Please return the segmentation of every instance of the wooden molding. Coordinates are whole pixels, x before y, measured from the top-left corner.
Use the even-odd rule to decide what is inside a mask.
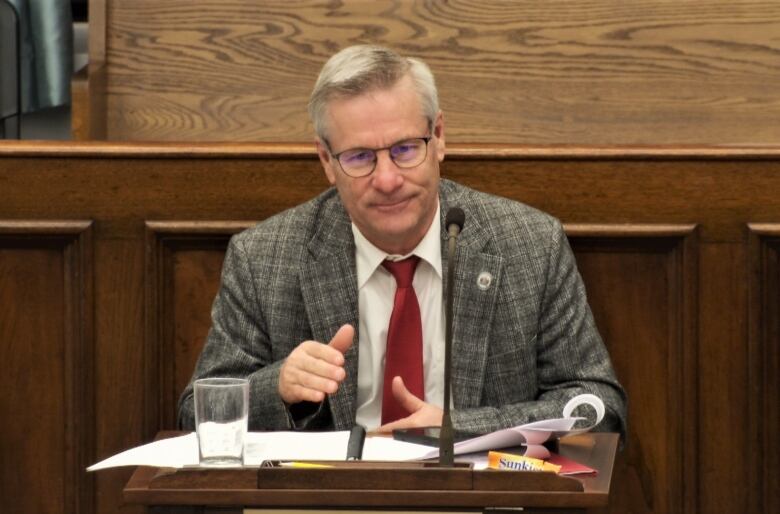
[[[750,278],[749,285],[749,357],[748,386],[750,400],[748,425],[750,429],[747,458],[751,461],[751,484],[756,488],[751,496],[753,512],[780,512],[780,490],[777,486],[777,478],[780,474],[780,438],[777,433],[780,422],[780,408],[777,403],[780,386],[780,224],[757,223],[748,225]]]
[[[780,145],[743,145],[733,146],[699,145],[684,146],[656,145],[651,146],[631,145],[596,146],[497,144],[447,144],[446,156],[461,160],[511,160],[546,161],[565,160],[592,161],[596,160],[673,161],[710,160],[714,161],[773,160],[780,158]],[[314,143],[277,142],[273,143],[241,142],[158,142],[88,141],[27,141],[10,140],[0,142],[0,156],[37,156],[111,158],[180,158],[221,159],[233,157],[257,159],[276,159],[285,157],[317,160]]]

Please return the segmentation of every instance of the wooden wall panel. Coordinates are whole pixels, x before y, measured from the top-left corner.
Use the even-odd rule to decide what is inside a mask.
[[[231,235],[251,226],[254,222],[195,222],[179,221],[157,222],[146,222],[147,260],[147,334],[146,338],[147,398],[147,437],[151,438],[160,430],[176,429],[176,410],[179,396],[189,381],[211,324],[211,305],[219,286],[224,253]]]
[[[613,488],[621,493],[614,496],[608,511],[616,513],[631,512],[675,513],[692,512],[695,508],[694,495],[685,496],[677,484],[690,483],[695,477],[695,452],[690,443],[696,440],[696,420],[684,421],[681,412],[691,412],[695,405],[696,377],[695,345],[696,259],[694,226],[575,225],[566,227],[599,329],[608,348],[619,378],[626,389],[629,399],[628,435],[623,454],[615,466]]]
[[[0,377],[0,417],[2,424],[0,447],[0,512],[42,512],[54,514],[92,513],[92,482],[83,470],[91,453],[94,438],[92,388],[92,270],[91,223],[82,221],[21,221],[0,220],[0,359],[4,370]]]
[[[84,114],[94,127],[102,126],[109,140],[304,142],[313,138],[304,106],[322,63],[338,49],[355,43],[381,43],[427,60],[436,74],[451,143],[586,144],[770,144],[780,142],[780,97],[775,86],[780,79],[777,61],[780,5],[771,2],[715,0],[660,1],[576,0],[562,4],[530,1],[486,0],[430,1],[396,0],[324,2],[313,0],[278,1],[228,0],[90,0],[90,15],[96,14],[95,35],[90,30],[91,96],[105,89],[101,123]]]
[[[780,215],[780,148],[679,149],[541,148],[450,145],[442,170],[444,176],[489,192],[517,199],[551,213],[564,221],[586,283],[596,318],[629,393],[629,438],[618,462],[611,512],[732,514],[777,511],[778,387],[778,235]],[[6,346],[9,339],[47,343],[48,354],[72,356],[75,362],[45,361],[45,373],[64,388],[63,401],[22,410],[26,423],[34,424],[41,410],[67,414],[55,434],[78,434],[61,450],[89,463],[149,440],[155,429],[172,426],[176,399],[190,371],[209,322],[208,317],[228,236],[255,220],[261,220],[312,197],[327,186],[310,145],[146,145],[0,142],[0,220],[6,220],[0,241],[0,358],[19,360],[18,347]],[[123,505],[121,491],[132,470],[108,470],[92,475],[61,466],[48,468],[52,493],[86,499],[77,511],[69,498],[52,508],[56,512],[139,513],[136,507]],[[61,290],[22,286],[31,267],[45,270],[40,278],[62,280]],[[41,327],[24,316],[31,311],[70,323],[58,334],[50,323]],[[68,414],[76,411],[66,394],[83,386],[85,394],[71,393],[84,409],[74,420],[87,429],[72,431]],[[5,460],[0,460],[3,494],[20,484]],[[91,228],[67,228],[60,219],[92,219]],[[80,303],[68,300],[83,282],[82,314],[67,309]],[[724,448],[751,457],[724,465]],[[0,431],[2,449],[18,447],[10,431]],[[24,246],[44,239],[42,234],[55,233],[48,246]],[[27,219],[38,219],[48,228],[37,234]]]

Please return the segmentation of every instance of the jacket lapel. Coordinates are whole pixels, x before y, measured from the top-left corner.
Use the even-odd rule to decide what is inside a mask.
[[[455,408],[466,408],[480,405],[488,348],[502,267],[502,257],[496,252],[488,231],[481,225],[476,211],[478,207],[458,193],[455,185],[447,181],[442,181],[441,205],[442,225],[442,254],[444,294],[446,298],[448,264],[447,259],[447,236],[444,220],[448,208],[457,206],[462,208],[466,214],[463,230],[459,237],[455,257],[456,261],[453,306],[452,393]]]
[[[351,324],[355,329],[355,337],[353,345],[345,354],[346,379],[336,393],[330,396],[329,401],[335,430],[347,429],[354,425],[357,393],[358,351],[358,299],[354,242],[349,218],[334,195],[331,200],[325,203],[320,214],[317,231],[308,246],[308,255],[300,274],[303,300],[314,340],[327,344],[339,328],[345,324]]]

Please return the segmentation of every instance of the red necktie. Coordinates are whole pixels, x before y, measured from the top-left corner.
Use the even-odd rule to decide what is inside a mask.
[[[387,336],[382,408],[382,425],[406,417],[410,414],[398,404],[392,393],[392,379],[396,376],[401,376],[407,389],[417,397],[424,399],[421,315],[417,298],[412,282],[419,257],[413,256],[400,261],[384,261],[383,265],[395,278],[397,285]]]

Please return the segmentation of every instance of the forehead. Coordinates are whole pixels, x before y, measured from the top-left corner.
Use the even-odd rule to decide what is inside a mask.
[[[390,88],[374,90],[353,97],[333,99],[328,104],[327,113],[329,142],[333,151],[357,147],[383,147],[406,138],[422,136],[427,126],[421,100],[410,79],[406,77]]]

